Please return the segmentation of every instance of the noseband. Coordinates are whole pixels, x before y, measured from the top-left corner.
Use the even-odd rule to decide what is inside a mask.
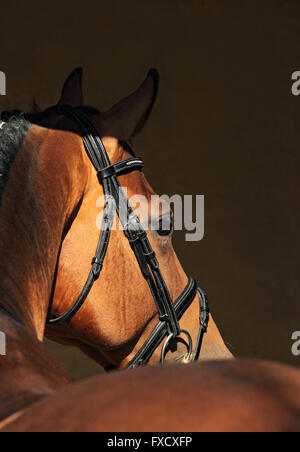
[[[142,274],[148,284],[157,308],[159,316],[159,322],[141,348],[126,367],[133,368],[146,364],[160,344],[164,341],[161,353],[161,363],[163,363],[170,346],[183,335],[186,339],[187,352],[184,362],[198,361],[204,337],[208,327],[209,315],[208,301],[206,295],[197,285],[195,279],[189,278],[187,285],[174,304],[160,270],[158,261],[139,219],[130,206],[124,191],[117,177],[143,168],[143,160],[133,157],[112,165],[102,141],[97,131],[86,114],[67,105],[58,107],[58,113],[70,117],[78,126],[87,154],[97,173],[98,179],[104,191],[105,203],[100,234],[95,255],[92,261],[91,269],[86,282],[78,298],[70,309],[63,316],[48,319],[47,324],[54,325],[71,320],[79,310],[87,298],[95,282],[99,277],[101,272],[108,247],[115,213],[117,213],[127,238],[135,255]],[[196,346],[193,350],[193,342],[189,332],[181,329],[179,322],[195,298],[198,294],[200,305],[200,324]],[[126,220],[120,212],[127,212]]]

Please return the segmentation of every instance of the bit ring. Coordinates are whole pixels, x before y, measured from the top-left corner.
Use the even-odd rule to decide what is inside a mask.
[[[193,343],[192,338],[189,332],[185,330],[180,330],[180,332],[178,336],[174,337],[174,335],[170,334],[166,339],[163,346],[161,354],[161,361],[160,359],[161,364],[163,364],[165,360],[167,348],[170,343],[172,339],[176,339],[178,338],[180,334],[184,334],[187,338],[188,339],[188,343],[184,342],[186,346],[187,350],[187,354],[184,356],[184,360],[187,364],[188,363],[192,360],[193,352]]]

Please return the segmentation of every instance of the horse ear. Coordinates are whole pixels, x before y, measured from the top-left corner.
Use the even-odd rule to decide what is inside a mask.
[[[159,84],[159,72],[155,69],[151,69],[142,85],[133,93],[118,103],[105,113],[102,114],[95,118],[95,124],[101,135],[111,136],[123,140],[129,140],[139,133],[145,124],[151,112],[157,96]]]
[[[80,66],[72,72],[67,79],[62,90],[61,97],[58,104],[70,105],[74,107],[83,105],[82,82],[82,76],[83,70]]]

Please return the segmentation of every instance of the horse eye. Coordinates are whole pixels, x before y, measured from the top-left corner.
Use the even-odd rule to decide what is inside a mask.
[[[159,218],[158,226],[157,231],[160,236],[168,236],[172,234],[173,230],[173,220],[171,216],[170,215],[166,215]]]

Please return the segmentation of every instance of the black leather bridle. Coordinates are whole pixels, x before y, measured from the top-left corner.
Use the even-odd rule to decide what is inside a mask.
[[[126,367],[133,368],[146,364],[160,344],[164,341],[161,353],[161,363],[163,363],[169,346],[182,335],[186,337],[187,341],[183,341],[187,348],[184,362],[197,361],[201,350],[204,335],[207,331],[209,319],[209,310],[207,296],[198,286],[194,279],[189,278],[187,285],[174,304],[160,270],[158,261],[139,219],[130,206],[124,191],[117,177],[143,168],[143,161],[135,156],[112,165],[101,138],[86,114],[82,111],[66,105],[56,106],[58,113],[71,118],[76,123],[83,141],[87,154],[97,173],[99,182],[103,188],[105,200],[101,230],[95,255],[88,278],[78,298],[70,309],[63,315],[57,318],[48,318],[47,324],[54,325],[70,320],[75,316],[87,298],[95,282],[99,278],[103,265],[109,243],[111,231],[115,214],[117,212],[125,234],[135,255],[143,276],[147,282],[157,307],[159,318],[159,322],[143,345]],[[200,302],[200,323],[199,332],[195,349],[193,349],[193,342],[189,332],[181,329],[179,322],[183,315],[190,306],[197,294]],[[127,212],[126,220],[120,212]]]

